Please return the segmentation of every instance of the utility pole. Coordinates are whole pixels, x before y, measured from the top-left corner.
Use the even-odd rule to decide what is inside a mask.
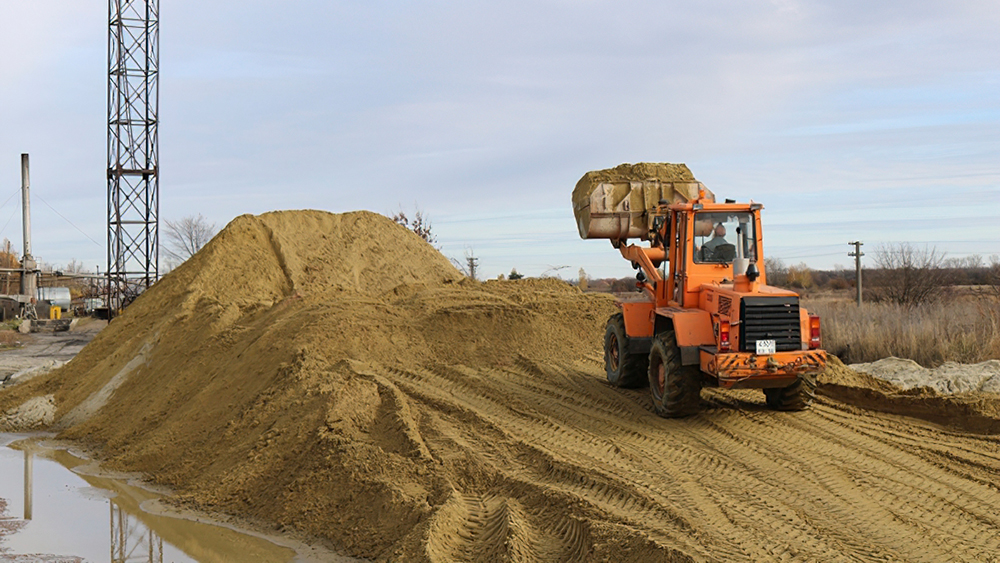
[[[853,245],[855,249],[854,253],[849,253],[848,256],[855,257],[856,265],[856,293],[857,305],[860,307],[862,303],[862,284],[861,257],[865,255],[862,253],[860,247],[864,244],[860,241],[848,242],[849,245]]]
[[[477,276],[478,264],[479,258],[474,256],[470,253],[467,257],[467,266],[470,279],[474,281],[478,281]]]

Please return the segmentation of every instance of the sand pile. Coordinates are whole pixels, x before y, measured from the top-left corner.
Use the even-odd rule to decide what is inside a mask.
[[[706,196],[715,197],[693,175],[686,165],[666,163],[638,163],[634,164],[622,164],[614,168],[587,172],[577,183],[572,193],[573,208],[580,236],[584,238],[608,238],[612,239],[637,238],[648,241],[649,231],[653,228],[651,212],[662,202],[682,202],[697,198],[700,190],[705,190]]]
[[[554,358],[570,362],[598,354],[597,336],[614,308],[609,296],[585,296],[559,280],[468,283],[441,254],[407,230],[380,215],[364,212],[343,214],[303,211],[238,217],[198,254],[147,292],[65,368],[12,389],[0,399],[0,408],[15,410],[33,395],[55,396],[57,426],[64,437],[93,443],[113,468],[141,471],[176,488],[183,498],[201,506],[258,519],[330,539],[353,554],[373,558],[395,551],[417,559],[430,557],[426,543],[430,519],[454,498],[501,477],[494,471],[465,459],[444,460],[431,453],[426,440],[449,433],[439,418],[465,417],[452,406],[415,403],[402,389],[398,370],[432,370],[473,386],[503,374],[475,372]],[[465,419],[463,432],[475,432],[488,423]]]
[[[56,410],[53,395],[47,395],[32,398],[17,406],[6,411],[0,419],[0,432],[35,430],[48,427],[53,423]]]
[[[992,360],[975,364],[962,364],[950,361],[934,369],[924,368],[912,360],[890,357],[875,362],[850,365],[851,369],[869,374],[887,381],[907,390],[922,387],[929,387],[942,394],[968,393],[977,392],[1000,393],[1000,361]]]
[[[914,417],[970,432],[985,434],[1000,434],[1000,394],[993,392],[991,386],[1000,379],[994,376],[993,371],[1000,362],[993,361],[975,365],[946,364],[934,370],[928,370],[909,360],[889,358],[872,363],[847,366],[831,355],[828,369],[818,377],[819,393],[866,409]]]

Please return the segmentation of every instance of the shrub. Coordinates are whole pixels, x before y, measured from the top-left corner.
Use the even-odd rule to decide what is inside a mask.
[[[908,305],[887,302],[877,303],[865,303],[860,307],[849,301],[803,303],[812,312],[821,316],[823,345],[827,351],[836,355],[846,363],[869,362],[891,356],[911,359],[926,367],[935,367],[947,361],[973,363],[1000,358],[1000,300],[982,297],[944,300],[916,305]]]
[[[800,288],[810,288],[813,284],[813,278],[812,273],[806,264],[802,263],[798,265],[789,267],[787,271],[787,282],[791,287]]]
[[[835,290],[845,290],[853,287],[853,284],[845,278],[838,277],[834,277],[829,280],[828,285],[829,288]]]
[[[908,243],[880,245],[873,253],[877,268],[866,272],[867,285],[866,300],[878,302],[887,302],[911,307],[936,300],[941,296],[948,281],[948,271],[944,269],[944,255],[939,253],[933,248],[919,249]]]

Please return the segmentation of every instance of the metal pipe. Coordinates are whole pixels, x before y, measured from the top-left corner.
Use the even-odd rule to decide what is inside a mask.
[[[23,256],[27,258],[31,256],[31,244],[30,235],[31,231],[30,224],[30,190],[29,167],[29,155],[25,153],[21,154],[22,198],[22,213],[23,235]]]
[[[36,270],[37,266],[31,254],[30,198],[29,154],[21,154],[22,190],[23,251],[22,262],[22,269],[20,294],[24,296],[26,303],[37,297],[37,278]]]

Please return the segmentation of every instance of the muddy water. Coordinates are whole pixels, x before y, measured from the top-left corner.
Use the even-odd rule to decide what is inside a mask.
[[[0,434],[0,497],[7,502],[7,514],[0,516],[0,524],[14,532],[7,534],[0,531],[0,561],[16,555],[41,554],[55,556],[33,560],[105,562],[110,561],[145,562],[222,562],[231,561],[288,562],[296,559],[296,552],[264,539],[219,526],[182,519],[155,515],[139,507],[155,507],[158,494],[111,479],[72,471],[83,469],[86,462],[65,451],[48,449],[17,450],[8,446],[23,436]]]

